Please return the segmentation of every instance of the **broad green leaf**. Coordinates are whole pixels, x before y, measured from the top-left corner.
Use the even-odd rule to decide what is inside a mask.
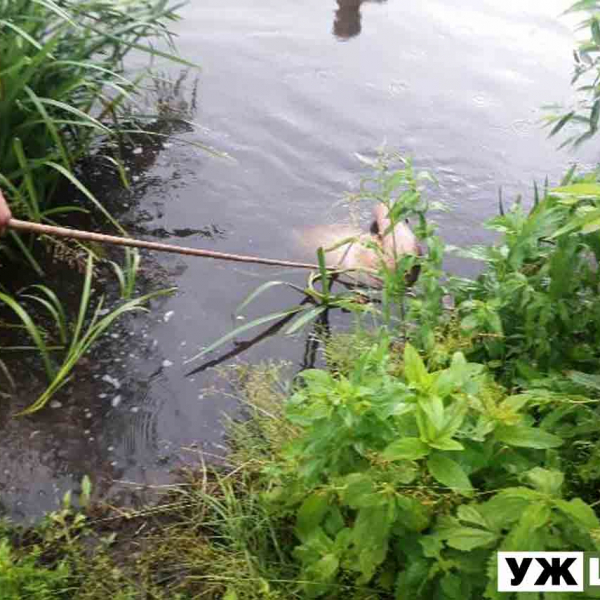
[[[464,592],[462,588],[462,578],[458,575],[449,572],[444,575],[440,581],[440,586],[444,594],[444,598],[448,600],[464,600]]]
[[[554,496],[559,495],[564,479],[563,473],[556,471],[546,469],[539,467],[535,467],[525,475],[534,488],[543,493]]]
[[[471,505],[464,504],[458,507],[457,514],[458,518],[462,521],[476,524],[488,529],[489,525],[486,519],[476,507]]]
[[[339,559],[333,554],[329,553],[314,564],[311,570],[317,576],[319,581],[329,581],[333,579],[337,572],[339,567]]]
[[[387,550],[391,526],[395,516],[394,505],[361,508],[358,513],[353,531],[353,540],[356,546],[362,550],[360,556],[361,570],[367,578],[371,577],[375,569],[385,558]]]
[[[473,491],[471,483],[467,475],[458,463],[439,453],[430,455],[427,462],[428,469],[430,473],[437,481],[450,488],[464,495],[470,495]]]
[[[444,549],[444,545],[440,537],[436,534],[437,535],[429,535],[421,536],[418,541],[423,549],[423,553],[425,557],[431,558],[440,559],[440,555],[442,550]]]
[[[428,386],[430,381],[430,376],[418,352],[411,344],[407,343],[404,350],[404,367],[405,375],[409,383],[413,384],[417,388],[425,390]]]
[[[518,412],[522,408],[532,399],[530,395],[524,394],[518,394],[506,398],[500,403],[499,408],[502,412],[508,409],[512,412]]]
[[[588,220],[586,219],[580,231],[584,234],[588,234],[593,233],[600,230],[600,216],[599,218],[595,218]]]
[[[459,399],[454,399],[445,410],[444,424],[439,433],[439,438],[449,438],[455,435],[462,425],[469,407],[468,399],[464,398]],[[465,386],[465,390],[469,387]]]
[[[498,426],[494,432],[497,440],[510,446],[541,449],[547,449],[559,447],[563,444],[563,440],[559,437],[538,428],[520,425],[508,426]]]
[[[575,183],[567,186],[563,186],[552,189],[551,192],[563,194],[586,196],[600,196],[600,184],[594,183]]]
[[[422,437],[424,436],[427,441],[437,438],[440,434],[445,424],[444,406],[443,402],[439,397],[429,395],[419,397],[419,411],[423,417],[423,422],[420,427],[420,432]]]
[[[486,546],[494,542],[498,539],[498,535],[492,532],[481,529],[468,527],[458,527],[446,533],[448,546],[460,550],[467,552],[479,547]]]
[[[408,496],[398,496],[396,499],[399,515],[399,519],[403,526],[412,531],[421,532],[428,528],[431,523],[431,511],[424,505],[415,498]]]
[[[450,451],[461,451],[465,449],[463,445],[459,442],[447,436],[443,436],[433,440],[429,440],[428,443],[431,447],[439,450]]]
[[[382,457],[386,460],[390,461],[399,460],[417,460],[428,455],[430,451],[429,446],[417,438],[408,437],[397,440],[388,445],[382,453]]]
[[[522,513],[529,504],[529,500],[521,497],[512,497],[504,495],[497,495],[478,507],[478,509],[489,524],[489,528],[495,531],[499,531],[506,528],[510,525],[517,521]]]
[[[376,493],[376,488],[371,477],[367,474],[355,473],[344,478],[341,483],[344,487],[340,494],[342,502],[353,508],[359,508],[366,497],[371,497]]]
[[[580,498],[576,498],[569,501],[561,500],[556,500],[554,503],[559,510],[581,525],[588,529],[600,529],[600,522],[593,509]]]
[[[308,497],[303,503],[298,511],[296,525],[299,536],[302,541],[306,541],[314,530],[318,528],[329,509],[329,498],[327,494],[315,492]]]
[[[547,503],[541,502],[537,502],[529,505],[522,514],[520,521],[520,523],[524,528],[532,531],[535,530],[546,527],[551,521],[552,515],[551,507]]]

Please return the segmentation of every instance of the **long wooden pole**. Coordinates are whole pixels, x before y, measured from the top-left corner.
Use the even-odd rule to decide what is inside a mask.
[[[19,231],[23,231],[49,235],[59,237],[131,247],[142,248],[164,252],[238,262],[317,270],[318,266],[314,264],[233,254],[172,245],[156,242],[146,241],[79,230],[36,223],[15,219],[11,219],[8,223],[8,228]]]

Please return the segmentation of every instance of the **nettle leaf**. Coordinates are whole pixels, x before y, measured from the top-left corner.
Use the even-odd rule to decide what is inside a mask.
[[[360,550],[359,559],[359,566],[362,576],[358,581],[362,584],[367,582],[371,579],[379,565],[385,560],[388,550],[389,538],[391,526],[396,515],[395,505],[390,504],[385,506],[362,508],[358,513],[353,531],[352,537],[355,547]]]
[[[418,541],[422,548],[424,556],[429,558],[433,558],[441,560],[441,553],[444,548],[444,545],[439,535],[435,534],[429,535],[421,536]]]
[[[553,503],[558,509],[574,521],[580,526],[582,525],[588,529],[600,529],[600,521],[591,507],[578,497],[569,501],[561,500],[557,500]]]
[[[439,450],[448,451],[461,451],[465,449],[463,445],[457,441],[448,436],[444,436],[435,439],[428,442],[431,447]]]
[[[386,460],[390,461],[399,460],[417,460],[427,456],[430,452],[430,447],[418,438],[410,437],[406,437],[395,441],[388,445],[382,453],[382,457]]]
[[[536,467],[525,474],[527,479],[531,483],[534,488],[543,493],[554,496],[559,495],[564,479],[563,473],[556,471],[545,469],[540,467]]]
[[[520,425],[510,426],[503,425],[496,428],[494,433],[497,440],[510,446],[541,449],[547,449],[559,447],[563,444],[563,440],[557,436],[538,428]]]
[[[447,457],[439,453],[435,453],[428,458],[427,465],[429,472],[437,481],[459,493],[465,495],[470,495],[473,491],[472,485],[467,475],[459,464]]]
[[[309,538],[312,533],[318,528],[321,522],[329,510],[329,494],[319,493],[318,492],[310,495],[302,504],[298,511],[296,525],[297,532],[301,540],[304,541]]]
[[[440,581],[440,586],[445,598],[449,600],[464,600],[465,596],[462,586],[462,579],[460,576],[450,573],[446,573]]]
[[[431,510],[414,498],[409,496],[398,496],[396,500],[400,521],[403,526],[412,531],[421,532],[428,528],[431,522]]]
[[[342,502],[351,508],[358,508],[379,505],[386,502],[385,495],[377,493],[377,488],[372,478],[366,473],[354,473],[344,478],[341,482],[344,488],[340,495]]]
[[[404,350],[404,372],[408,382],[418,388],[423,389],[427,389],[430,383],[431,378],[422,359],[416,349],[411,344],[407,343]]]
[[[490,500],[479,507],[489,526],[493,531],[501,531],[516,522],[529,504],[529,501],[523,498],[511,497],[504,495],[497,495]]]
[[[335,554],[330,553],[321,558],[321,559],[312,565],[311,571],[316,577],[318,581],[324,582],[333,580],[339,568],[339,560]]]
[[[489,524],[485,517],[481,513],[476,506],[464,504],[460,506],[457,511],[457,516],[461,521],[473,523],[481,526],[485,528],[485,529],[489,529]]]
[[[522,500],[533,501],[542,501],[545,499],[543,494],[537,491],[530,488],[518,486],[518,487],[507,488],[499,492],[499,494],[495,497],[499,499],[512,498],[517,498]]]
[[[540,529],[548,525],[552,517],[552,513],[551,506],[545,502],[536,502],[529,505],[522,514],[520,521],[524,527],[528,527],[532,530]]]
[[[465,551],[470,551],[476,548],[489,545],[497,541],[499,537],[496,533],[477,528],[465,527],[460,527],[444,532],[447,545],[458,550]]]
[[[546,526],[551,518],[551,511],[548,505],[541,502],[530,504],[522,513],[520,518],[516,525],[512,528],[502,544],[502,550],[509,551],[540,551],[545,550],[544,534],[547,528]]]

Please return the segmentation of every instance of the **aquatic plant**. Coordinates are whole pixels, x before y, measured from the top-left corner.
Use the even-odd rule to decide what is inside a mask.
[[[131,76],[126,73],[124,61],[131,50],[147,54],[150,59],[163,59],[194,67],[176,54],[167,25],[175,19],[178,6],[166,0],[0,0],[0,144],[0,184],[16,217],[52,223],[62,214],[92,208],[123,234],[123,229],[98,198],[86,187],[78,170],[81,159],[90,156],[102,142],[143,130],[145,123],[155,118],[146,110],[136,110],[136,103],[150,69],[141,69]],[[47,286],[33,286],[24,296],[2,292],[0,300],[16,314],[39,351],[49,382],[48,390],[26,411],[39,409],[66,382],[73,367],[99,336],[123,313],[139,309],[154,293],[132,301],[140,255],[129,250],[123,268],[113,263],[123,298],[129,301],[104,317],[90,305],[92,257],[88,261],[78,316],[74,324],[69,324],[67,314],[56,293]],[[6,239],[14,243],[0,242],[0,251],[17,260],[24,257],[41,278],[43,270],[33,246],[33,240],[10,231]],[[56,328],[58,343],[66,349],[61,366],[55,366],[56,347],[49,346],[31,308],[32,303],[49,315]],[[66,183],[84,200],[66,200],[59,195]],[[118,159],[105,155],[101,160],[110,162],[126,182],[125,171]]]
[[[60,214],[85,208],[79,204],[67,203],[56,195],[62,183],[68,182],[117,229],[121,229],[116,221],[76,175],[78,161],[90,153],[99,140],[122,134],[136,125],[131,118],[136,96],[146,76],[146,71],[138,72],[132,79],[125,75],[124,58],[133,50],[146,53],[153,58],[162,58],[190,65],[175,54],[166,24],[176,18],[175,6],[164,0],[132,0],[124,3],[116,0],[37,0],[0,0],[0,78],[2,89],[0,96],[0,183],[15,215],[35,221],[50,221]],[[41,271],[27,244],[11,231],[11,237],[36,269]],[[168,51],[159,50],[161,43]]]
[[[104,297],[100,297],[96,302],[92,303],[92,285],[94,269],[93,255],[88,256],[78,312],[75,322],[69,324],[66,310],[55,293],[46,286],[38,285],[32,286],[31,293],[25,293],[16,298],[0,292],[0,303],[6,304],[19,318],[38,350],[44,365],[49,384],[46,389],[35,402],[18,414],[22,415],[30,414],[43,408],[55,393],[69,381],[71,372],[79,360],[89,351],[91,347],[120,317],[129,312],[145,310],[144,305],[154,298],[174,292],[173,289],[160,290],[132,299],[128,288],[125,297],[127,301],[104,314]],[[54,325],[59,341],[62,345],[51,349],[46,342],[45,333],[21,304],[28,299],[43,307]],[[64,352],[60,365],[56,366],[53,356],[57,349]],[[129,281],[134,280],[135,275],[125,275],[119,270],[119,280]]]
[[[318,248],[317,255],[319,270],[310,274],[305,288],[283,281],[270,281],[258,287],[236,309],[236,317],[261,295],[276,287],[286,286],[302,294],[304,298],[300,304],[271,314],[259,317],[236,328],[216,341],[186,362],[195,361],[249,330],[268,323],[286,320],[292,321],[283,330],[283,334],[292,335],[326,314],[328,310],[342,309],[360,316],[368,316],[374,322],[382,322],[401,336],[408,336],[408,315],[414,318],[415,330],[423,339],[431,340],[432,331],[442,314],[441,262],[443,258],[443,245],[427,215],[430,210],[439,210],[444,207],[438,202],[430,202],[424,198],[425,186],[436,181],[427,171],[415,172],[412,161],[396,153],[380,150],[377,159],[371,160],[359,155],[360,160],[372,168],[374,174],[361,180],[359,192],[347,195],[351,203],[365,202],[373,206],[382,205],[389,216],[391,230],[399,223],[411,219],[417,223],[415,231],[418,239],[427,246],[426,256],[406,255],[398,258],[392,267],[383,260],[383,250],[376,244],[368,244],[372,251],[381,254],[380,268],[377,272],[364,268],[358,271],[382,282],[380,291],[360,284],[354,279],[355,269],[341,267],[334,269],[326,267],[326,254],[355,243],[366,243],[356,238],[343,239],[330,248]],[[409,283],[416,268],[420,270],[419,280],[412,290]],[[332,292],[335,285],[340,289],[337,293]]]
[[[579,24],[578,31],[587,31],[587,36],[580,40],[578,46],[574,51],[574,70],[571,85],[576,87],[576,99],[571,107],[553,106],[548,107],[551,113],[546,117],[546,124],[550,129],[550,137],[568,131],[566,139],[561,143],[560,147],[569,146],[577,146],[597,135],[600,115],[600,2],[596,0],[580,0],[571,6],[565,13],[586,13],[586,18]]]

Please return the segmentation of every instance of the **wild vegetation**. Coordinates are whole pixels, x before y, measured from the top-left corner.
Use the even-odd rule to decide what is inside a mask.
[[[155,117],[136,105],[151,72],[146,68],[128,76],[123,62],[131,51],[190,65],[176,55],[167,25],[176,18],[176,6],[165,0],[0,0],[0,177],[0,186],[15,217],[52,224],[66,215],[94,211],[108,227],[126,233],[104,205],[86,186],[80,175],[81,160],[91,156],[117,170],[126,186],[127,175],[119,155],[120,143],[130,134],[142,132]],[[95,269],[101,258],[91,247],[66,246],[67,259],[80,265],[85,274],[77,316],[71,319],[60,292],[41,284],[24,290],[10,286],[7,276],[0,283],[0,304],[7,308],[7,318],[16,317],[11,326],[19,324],[38,349],[50,386],[25,413],[42,408],[56,390],[68,380],[72,368],[98,338],[123,313],[139,309],[156,294],[133,298],[140,255],[128,253],[123,267],[112,263],[125,302],[100,319],[102,300],[96,302],[90,295]],[[42,259],[48,241],[11,232],[0,241],[0,255],[14,264],[25,263],[41,278],[44,274]],[[7,390],[11,377],[0,356],[3,386]],[[113,152],[97,152],[100,147],[113,147]]]
[[[358,322],[356,332],[324,337],[326,368],[302,371],[290,389],[282,385],[276,367],[232,371],[229,379],[246,404],[249,419],[230,427],[232,450],[224,468],[203,469],[148,513],[130,514],[131,521],[143,519],[151,525],[145,536],[105,535],[104,520],[88,521],[70,507],[51,517],[34,539],[14,537],[11,549],[4,543],[15,582],[61,590],[65,597],[101,598],[119,588],[121,597],[196,598],[390,598],[491,599],[504,597],[496,591],[496,551],[501,550],[600,550],[600,521],[596,511],[600,473],[600,358],[597,347],[598,301],[597,235],[580,225],[578,213],[600,206],[598,174],[568,175],[560,186],[537,192],[529,210],[517,202],[487,224],[503,236],[495,246],[471,250],[485,265],[475,281],[441,276],[442,247],[426,217],[426,203],[408,165],[398,170],[380,168],[376,182],[394,198],[413,190],[420,217],[418,231],[436,251],[420,258],[423,276],[410,294],[405,288],[403,271],[394,274],[380,304],[371,305],[371,314],[379,313],[379,327]],[[401,307],[397,315],[387,306],[385,296]],[[442,301],[445,295],[453,299],[447,308]],[[401,314],[412,315],[406,327]],[[135,549],[130,560],[123,548]]]
[[[417,173],[409,160],[398,166],[385,157],[373,163],[374,176],[364,181],[355,199],[393,206],[393,220],[410,217],[427,251],[423,257],[407,257],[395,270],[381,273],[384,288],[378,296],[364,290],[335,292],[337,284],[323,267],[301,291],[310,303],[262,318],[244,328],[295,315],[291,333],[335,307],[356,312],[356,329],[348,334],[321,330],[325,368],[302,371],[289,386],[281,378],[276,365],[230,369],[225,375],[246,408],[246,420],[229,424],[231,451],[220,467],[202,466],[148,510],[111,515],[89,506],[90,483],[83,481],[80,510],[66,497],[63,507],[34,530],[0,529],[0,598],[190,598],[259,599],[320,598],[457,600],[510,598],[496,591],[496,551],[582,550],[600,552],[599,486],[600,474],[600,302],[600,170],[581,174],[572,168],[558,185],[534,186],[531,202],[505,206],[485,225],[501,236],[495,245],[454,251],[482,261],[481,273],[474,280],[455,277],[442,271],[445,248],[429,218],[431,176]],[[406,287],[406,276],[418,261],[422,273],[413,289]],[[592,598],[596,595],[563,593],[548,598]],[[257,289],[247,302],[279,283]],[[58,312],[46,291],[37,294]],[[597,9],[596,2],[585,1],[578,8]],[[591,33],[597,28],[596,12],[592,11]]]

